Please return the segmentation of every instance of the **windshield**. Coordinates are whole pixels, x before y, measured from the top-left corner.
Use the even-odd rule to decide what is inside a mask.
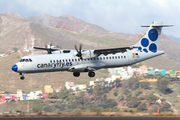
[[[21,59],[20,62],[32,62],[32,59]]]

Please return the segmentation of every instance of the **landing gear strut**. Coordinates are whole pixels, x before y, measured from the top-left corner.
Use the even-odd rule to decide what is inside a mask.
[[[74,77],[79,77],[80,75],[80,73],[79,72],[75,72],[73,73]]]
[[[89,72],[88,75],[90,77],[94,77],[95,76],[95,72]]]

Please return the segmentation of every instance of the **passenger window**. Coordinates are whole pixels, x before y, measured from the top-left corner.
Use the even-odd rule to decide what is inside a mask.
[[[66,63],[68,61],[66,58]]]
[[[105,57],[102,58],[105,60]]]
[[[71,62],[70,58],[69,61],[70,62]]]
[[[126,56],[123,57],[126,58]]]
[[[101,56],[100,59],[101,60],[102,60]]]
[[[96,60],[96,58],[93,59]]]
[[[56,59],[57,63],[59,63],[58,59],[57,61]]]
[[[31,61],[33,60],[29,59],[30,62],[33,62]]]
[[[123,58],[123,56],[120,57]]]
[[[74,60],[77,61],[77,59]]]
[[[111,57],[108,58],[111,59]]]
[[[114,57],[111,58],[114,59]]]
[[[63,62],[66,62],[64,60],[63,58]]]
[[[88,61],[90,60],[89,58]]]
[[[93,60],[92,57],[91,60]]]
[[[115,59],[117,59],[117,56],[115,56]]]
[[[77,60],[80,61],[80,59]]]
[[[105,58],[108,59],[108,57]]]
[[[120,56],[117,57],[120,59]]]
[[[99,60],[99,58],[96,59]]]
[[[55,63],[55,59],[53,62]]]
[[[58,61],[61,63],[61,60]]]
[[[72,59],[72,63],[74,60],[75,59]]]
[[[52,60],[50,60],[50,63],[52,63]]]

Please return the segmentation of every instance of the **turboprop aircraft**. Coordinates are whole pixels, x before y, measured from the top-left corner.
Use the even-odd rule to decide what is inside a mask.
[[[95,75],[95,71],[100,69],[103,68],[110,68],[126,66],[134,64],[160,55],[164,54],[164,51],[159,51],[158,48],[159,39],[161,32],[162,27],[169,27],[173,25],[165,25],[164,26],[162,22],[155,21],[157,22],[151,22],[153,23],[149,26],[141,26],[144,27],[149,27],[148,31],[147,32],[142,39],[139,40],[136,44],[129,47],[111,48],[105,49],[83,50],[82,49],[82,43],[79,48],[79,50],[75,44],[75,50],[67,50],[57,49],[49,47],[41,48],[43,47],[34,47],[34,49],[47,50],[48,54],[34,55],[25,56],[21,58],[21,60],[14,65],[12,66],[12,70],[19,73],[21,75],[20,79],[23,80],[25,79],[24,75],[27,73],[53,72],[58,71],[66,71],[73,72],[74,77],[79,77],[81,72],[88,72],[88,76],[90,77],[94,77]]]

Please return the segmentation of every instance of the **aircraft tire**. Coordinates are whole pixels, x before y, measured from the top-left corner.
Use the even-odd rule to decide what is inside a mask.
[[[95,72],[89,72],[88,75],[90,77],[94,77],[95,76]]]
[[[79,72],[75,72],[73,73],[74,77],[79,77],[80,75],[80,73]]]
[[[26,78],[23,76],[21,76],[20,79],[23,80]]]

